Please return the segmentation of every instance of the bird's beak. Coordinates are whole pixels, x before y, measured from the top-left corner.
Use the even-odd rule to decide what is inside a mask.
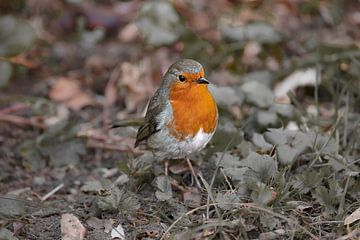
[[[199,78],[196,82],[199,84],[209,84],[209,81],[207,79],[200,77],[202,78]]]

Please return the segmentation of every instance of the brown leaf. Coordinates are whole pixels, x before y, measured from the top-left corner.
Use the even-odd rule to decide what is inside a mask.
[[[80,240],[84,239],[85,234],[86,230],[85,228],[80,221],[75,215],[71,214],[62,214],[60,222],[61,226],[61,230],[62,240]]]
[[[358,208],[347,217],[346,217],[344,221],[344,225],[348,225],[357,221],[360,220],[360,208]]]
[[[198,189],[199,188],[192,187],[187,188],[188,191],[184,192],[183,195],[184,203],[188,206],[194,208],[199,207],[201,204],[201,194]]]
[[[120,89],[122,92],[122,94],[125,98],[126,109],[130,112],[136,109],[140,103],[144,102],[151,96],[153,92],[153,88],[150,74],[149,74],[151,67],[150,63],[150,59],[145,59],[139,64],[133,64],[128,62],[122,63],[121,70]]]
[[[76,81],[75,79],[60,77],[56,82],[52,88],[49,93],[49,98],[56,101],[61,102],[63,102],[66,106],[71,108],[75,110],[78,110],[86,106],[88,106],[94,104],[94,102],[92,98],[84,92],[82,90],[79,85]]]

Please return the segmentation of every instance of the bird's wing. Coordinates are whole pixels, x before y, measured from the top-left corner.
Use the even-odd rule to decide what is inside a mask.
[[[136,138],[135,147],[137,147],[141,142],[146,140],[147,139],[153,134],[160,130],[160,129],[156,128],[158,127],[157,116],[163,111],[165,106],[164,102],[161,98],[161,95],[159,90],[158,90],[151,99],[149,103],[145,118],[144,124],[139,127]]]

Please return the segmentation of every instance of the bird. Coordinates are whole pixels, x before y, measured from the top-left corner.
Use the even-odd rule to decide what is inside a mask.
[[[218,110],[214,98],[208,89],[209,82],[205,77],[205,72],[203,66],[197,61],[190,59],[181,59],[172,64],[164,75],[160,86],[151,98],[144,118],[137,132],[136,138],[135,147],[145,145],[145,148],[151,150],[156,158],[163,160],[168,164],[168,160],[175,159],[186,159],[193,176],[196,177],[189,158],[190,154],[200,151],[208,144],[215,132],[218,122]],[[167,167],[165,167],[165,175],[167,175]]]

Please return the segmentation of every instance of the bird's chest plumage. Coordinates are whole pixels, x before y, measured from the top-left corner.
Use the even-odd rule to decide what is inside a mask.
[[[170,101],[166,108],[159,116],[159,131],[148,141],[148,145],[153,149],[155,154],[162,158],[183,158],[204,148],[211,139],[216,129],[218,116],[216,104],[207,89],[205,87],[206,92],[201,92],[197,91],[198,95],[192,96],[190,93],[190,96],[182,94],[180,99],[170,95]]]
[[[216,104],[212,96],[208,91],[206,86],[196,86],[181,92],[170,93],[170,102],[172,110],[172,118],[168,123],[168,127],[172,136],[179,140],[182,140],[189,137],[194,138],[200,133],[210,134],[214,132],[217,125],[218,114]]]

